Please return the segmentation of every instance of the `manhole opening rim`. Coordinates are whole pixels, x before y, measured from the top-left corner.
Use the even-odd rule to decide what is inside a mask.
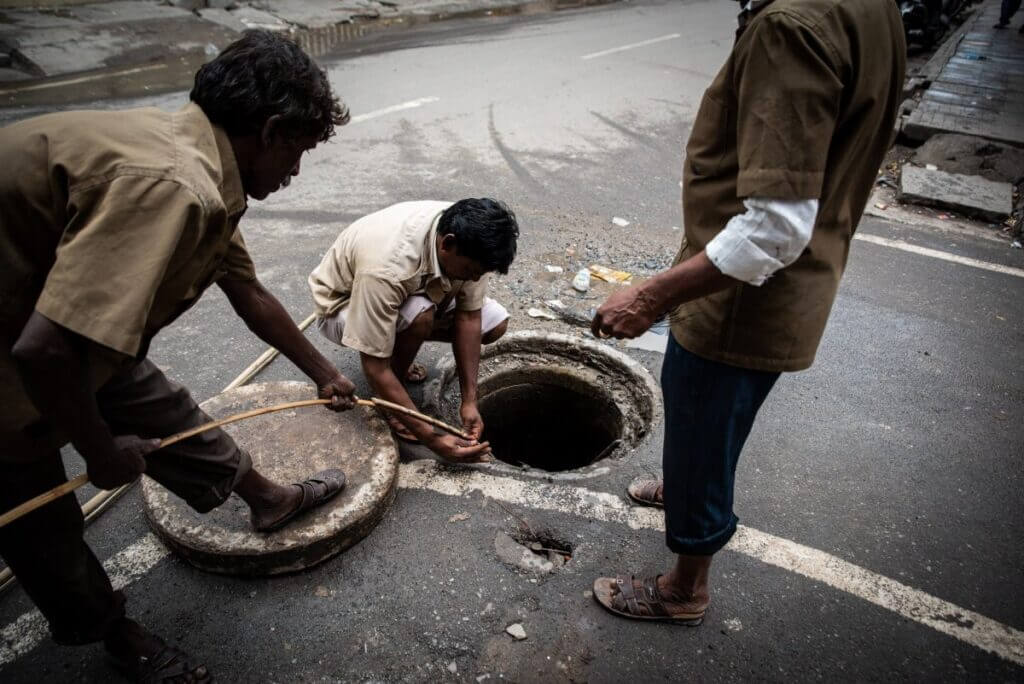
[[[485,362],[495,357],[508,355],[535,356],[539,362],[517,369],[524,372],[531,366],[550,369],[557,358],[564,358],[568,364],[580,364],[619,378],[627,396],[625,400],[607,389],[580,376],[574,376],[581,384],[585,383],[617,406],[623,421],[621,444],[614,451],[625,448],[634,448],[647,438],[663,416],[661,391],[650,372],[642,365],[624,353],[595,340],[563,334],[526,330],[508,334],[494,344],[484,347],[481,354],[480,384],[489,383],[492,379],[518,370],[507,368],[487,368]],[[457,379],[454,357],[448,354],[437,364],[435,376],[424,389],[424,403],[427,410],[443,417],[447,390]],[[601,363],[593,363],[596,357]]]

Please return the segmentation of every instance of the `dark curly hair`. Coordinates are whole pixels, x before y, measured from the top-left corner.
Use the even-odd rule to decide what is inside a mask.
[[[230,44],[215,58],[201,67],[196,74],[190,99],[201,107],[211,122],[224,128],[229,135],[240,136],[258,133],[272,115],[281,115],[281,133],[289,137],[310,136],[321,142],[328,140],[334,133],[334,128],[349,122],[349,110],[332,92],[327,76],[298,45],[284,36],[266,30],[246,30],[240,39]]]
[[[519,229],[515,215],[503,202],[489,198],[471,198],[457,201],[443,212],[438,223],[438,235],[454,234],[457,253],[479,263],[488,272],[506,274],[516,255]]]

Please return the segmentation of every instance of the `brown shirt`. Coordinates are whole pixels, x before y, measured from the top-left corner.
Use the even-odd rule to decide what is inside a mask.
[[[452,203],[437,201],[415,201],[396,204],[357,220],[341,233],[308,280],[317,314],[324,318],[346,307],[342,344],[377,358],[389,358],[393,350],[399,309],[406,298],[421,293],[435,303],[439,311],[444,311],[453,297],[458,310],[474,311],[482,308],[486,289],[486,276],[475,282],[448,279],[443,273],[436,255],[437,220]]]
[[[771,371],[795,371],[811,366],[846,262],[849,244],[891,140],[904,74],[906,51],[900,14],[892,0],[772,0],[744,16],[731,55],[705,94],[687,145],[683,195],[685,237],[676,263],[701,251],[734,215],[744,213],[743,198],[752,197],[790,200],[819,199],[819,209],[810,243],[796,262],[778,271],[761,287],[742,284],[678,307],[672,316],[674,336],[683,347],[703,357],[743,367]]]
[[[0,427],[19,427],[36,416],[14,373],[9,352],[34,308],[51,320],[107,348],[131,357],[144,357],[153,336],[194,304],[206,287],[219,278],[252,279],[256,274],[237,223],[247,207],[238,168],[227,135],[208,121],[199,107],[192,104],[173,114],[154,109],[100,112],[67,112],[33,118],[0,129],[0,269],[0,401],[11,410]]]

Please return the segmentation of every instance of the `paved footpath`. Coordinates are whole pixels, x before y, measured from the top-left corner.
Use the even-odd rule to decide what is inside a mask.
[[[993,28],[1000,15],[1000,0],[985,0],[952,39],[956,46],[938,52],[937,56],[948,55],[917,107],[907,120],[903,130],[911,139],[922,140],[939,133],[954,133],[974,135],[1009,144],[1024,145],[1024,35],[1017,30],[1021,15],[1015,16],[1010,27],[999,29]]]

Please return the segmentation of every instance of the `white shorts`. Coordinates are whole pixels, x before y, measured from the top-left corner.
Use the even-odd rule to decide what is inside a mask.
[[[435,305],[428,297],[421,295],[412,295],[404,301],[399,310],[396,331],[400,333],[407,329],[417,317]],[[481,334],[485,335],[509,318],[509,314],[505,307],[493,299],[485,297],[481,310]],[[318,319],[318,329],[323,336],[337,344],[342,345],[347,305],[330,316]],[[452,299],[443,315],[434,319],[434,331],[450,330],[454,322],[455,300]]]

